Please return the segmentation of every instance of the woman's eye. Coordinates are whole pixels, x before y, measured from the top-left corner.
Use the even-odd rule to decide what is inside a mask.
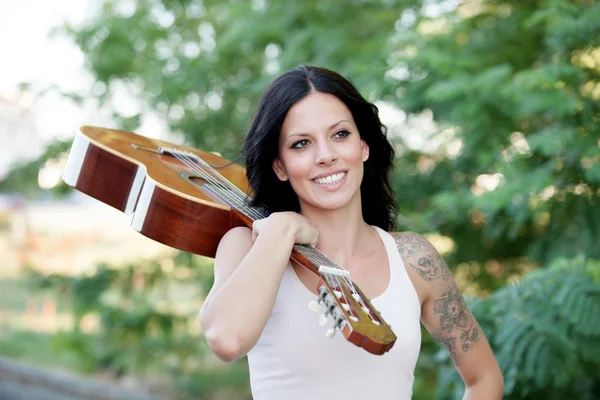
[[[308,144],[308,140],[304,139],[293,143],[291,147],[293,149],[299,149],[304,147]]]
[[[335,136],[339,137],[344,138],[350,135],[351,133],[351,132],[345,129],[344,129],[335,133]]]

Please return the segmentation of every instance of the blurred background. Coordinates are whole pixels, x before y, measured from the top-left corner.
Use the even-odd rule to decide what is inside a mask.
[[[593,0],[510,1],[506,0],[308,0],[304,1],[242,0],[24,0],[0,4],[0,399],[250,399],[246,359],[226,365],[207,350],[195,317],[212,282],[212,260],[171,249],[133,232],[125,215],[65,186],[61,179],[71,141],[80,125],[96,125],[133,131],[146,136],[219,152],[228,159],[236,158],[261,93],[276,75],[305,62],[333,69],[350,78],[364,96],[377,105],[397,152],[393,184],[401,210],[396,229],[424,233],[442,253],[493,347],[505,376],[505,399],[600,399],[600,3]],[[460,399],[464,387],[447,355],[424,330],[422,349],[415,374],[414,399]]]

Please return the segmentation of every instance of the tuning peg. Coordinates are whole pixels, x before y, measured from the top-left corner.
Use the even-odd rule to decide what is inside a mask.
[[[352,296],[354,299],[354,300],[358,302],[360,300],[360,296],[356,293],[353,293]]]
[[[310,301],[308,304],[308,306],[309,310],[316,313],[320,313],[321,312],[323,308],[321,304],[319,302],[315,301]]]
[[[349,311],[350,310],[350,306],[346,303],[342,303],[342,307],[343,307],[345,311]]]
[[[364,306],[361,307],[366,314],[370,314],[370,312],[369,308],[368,308]]]
[[[342,296],[342,292],[340,291],[335,290],[333,291],[335,295],[339,300]]]
[[[323,297],[327,292],[327,287],[326,289],[325,285],[320,285],[317,290],[319,294],[320,297]]]
[[[326,332],[325,336],[330,339],[333,338],[336,332],[336,329],[334,328],[329,328]]]
[[[324,314],[320,314],[319,319],[319,324],[320,326],[324,326],[327,322],[327,316]]]

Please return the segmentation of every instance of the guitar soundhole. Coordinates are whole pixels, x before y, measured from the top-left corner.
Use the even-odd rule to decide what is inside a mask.
[[[192,173],[185,171],[181,172],[179,172],[179,176],[183,179],[191,184],[198,189],[202,190],[202,187],[209,182],[205,179]]]
[[[200,187],[205,184],[208,183],[205,179],[197,176],[192,176],[188,177],[189,180],[190,181],[195,185]]]

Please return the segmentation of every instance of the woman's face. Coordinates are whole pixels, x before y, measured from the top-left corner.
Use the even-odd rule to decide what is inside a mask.
[[[316,92],[315,91],[291,107],[284,120],[279,139],[279,156],[273,162],[273,169],[281,181],[289,180],[292,187],[298,196],[302,209],[308,205],[323,209],[338,209],[353,201],[360,201],[360,187],[363,176],[363,164],[369,157],[369,147],[361,138],[350,111],[343,102],[333,95]]]

